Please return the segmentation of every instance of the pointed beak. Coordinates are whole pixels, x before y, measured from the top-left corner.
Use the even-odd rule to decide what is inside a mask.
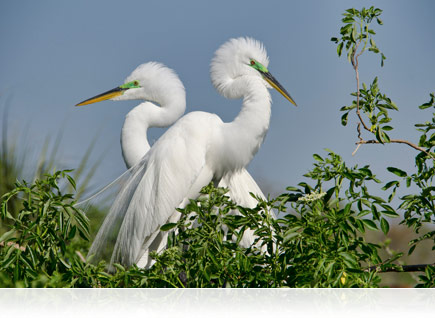
[[[297,105],[293,99],[290,95],[274,77],[270,72],[261,72],[261,75],[262,73],[264,79],[275,89],[279,92],[288,100],[294,105],[297,106]]]
[[[113,98],[122,95],[123,93],[127,88],[117,87],[115,88],[103,93],[88,99],[81,102],[74,106],[81,106],[90,104],[95,103]]]

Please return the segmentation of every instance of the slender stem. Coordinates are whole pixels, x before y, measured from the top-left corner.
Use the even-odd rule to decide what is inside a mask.
[[[357,54],[356,57],[357,58],[361,55],[362,55],[366,48],[368,42],[369,36],[368,32],[366,32],[366,34],[364,35],[366,35],[363,48],[359,51],[361,52]],[[363,24],[361,21],[360,26],[361,33],[363,33]],[[367,23],[367,31],[368,29],[369,23],[368,25]],[[362,40],[360,40],[360,42],[357,44],[361,43]]]
[[[396,143],[405,144],[419,151],[423,152],[429,156],[433,158],[433,154],[429,153],[424,149],[406,140],[398,139],[390,139],[389,143]],[[360,141],[356,142],[357,145],[362,144],[382,144],[382,143],[376,140],[364,140],[360,139]]]
[[[356,112],[359,119],[365,130],[372,132],[371,131],[366,125],[361,115],[360,110],[360,88],[359,90],[360,84],[358,66],[359,65],[358,58],[361,55],[362,51],[361,53],[356,55],[356,53],[361,42],[361,40],[359,40],[359,41],[356,45],[351,57],[352,65],[355,71],[356,76],[357,92],[357,107]]]
[[[391,268],[381,269],[381,266],[371,266],[363,271],[366,271],[364,272],[376,271],[381,273],[392,272],[421,272],[425,271],[427,267],[431,266],[435,266],[435,263],[431,264],[426,264],[406,265],[395,265],[398,267]]]

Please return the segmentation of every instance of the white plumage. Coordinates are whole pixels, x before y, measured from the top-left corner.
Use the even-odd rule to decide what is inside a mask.
[[[146,137],[147,128],[153,126],[168,126],[185,111],[185,95],[182,83],[174,73],[160,64],[148,63],[140,66],[127,79],[127,84],[79,104],[82,105],[109,98],[114,100],[143,99],[158,102],[161,108],[149,102],[142,103],[130,112],[126,119],[122,132],[122,143],[123,155],[128,167],[134,165],[129,171],[130,177],[121,189],[93,244],[89,253],[101,257],[111,232],[119,230],[111,260],[128,266],[134,263],[144,266],[149,265],[148,249],[157,249],[164,244],[159,228],[171,218],[176,220],[178,212],[174,213],[174,208],[185,206],[189,198],[197,197],[201,188],[212,181],[217,185],[229,186],[231,196],[238,204],[253,207],[257,203],[247,192],[262,194],[256,183],[244,168],[248,164],[259,148],[269,127],[271,104],[268,88],[275,87],[288,99],[294,103],[288,94],[270,74],[267,69],[268,57],[262,44],[250,38],[231,39],[217,50],[211,64],[211,76],[213,84],[220,93],[228,98],[243,98],[242,110],[232,123],[224,123],[217,115],[203,112],[192,112],[179,119],[150,149]],[[252,236],[246,238],[244,244],[252,244]],[[157,72],[143,72],[149,67]],[[171,80],[161,80],[169,76]]]

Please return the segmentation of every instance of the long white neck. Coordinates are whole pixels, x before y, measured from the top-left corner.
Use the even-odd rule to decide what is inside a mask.
[[[232,122],[223,124],[221,132],[224,142],[219,148],[219,159],[217,167],[218,171],[215,177],[219,178],[223,176],[224,171],[235,171],[243,168],[247,166],[259,149],[265,137],[269,127],[271,114],[271,97],[264,83],[260,78],[245,77],[238,80],[236,88],[243,91],[243,102],[241,111],[236,118]]]
[[[150,102],[144,102],[134,108],[127,114],[121,133],[121,142],[122,154],[127,167],[130,168],[140,161],[143,156],[147,153],[150,148],[147,136],[147,132],[148,128],[157,127],[167,127],[174,123],[177,119],[181,117],[185,110],[186,106],[184,91],[180,94],[172,94],[172,96],[165,96],[164,103],[162,102],[160,107]]]

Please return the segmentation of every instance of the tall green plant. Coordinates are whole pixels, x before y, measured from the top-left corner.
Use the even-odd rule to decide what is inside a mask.
[[[401,197],[401,202],[397,209],[403,213],[404,217],[401,223],[414,229],[418,235],[424,224],[434,225],[435,219],[434,191],[433,182],[435,170],[434,164],[435,156],[434,148],[435,144],[435,113],[432,113],[431,120],[424,123],[420,123],[415,125],[420,134],[418,143],[403,139],[390,137],[389,132],[393,130],[388,112],[390,110],[398,110],[396,104],[388,97],[380,91],[377,76],[368,87],[364,82],[360,86],[359,67],[359,58],[366,50],[381,54],[381,66],[384,66],[385,55],[380,52],[373,39],[375,32],[369,26],[375,18],[379,24],[383,24],[379,17],[383,10],[372,7],[363,10],[347,9],[342,20],[344,25],[340,30],[341,37],[334,37],[330,39],[337,44],[337,52],[340,57],[344,49],[347,53],[347,57],[355,72],[357,92],[350,94],[356,98],[350,106],[345,106],[340,109],[344,112],[341,123],[346,126],[349,113],[354,110],[358,119],[357,128],[358,138],[356,152],[361,145],[368,144],[381,144],[396,143],[408,146],[418,151],[415,160],[416,171],[407,172],[395,167],[386,167],[387,171],[402,179],[387,182],[382,189],[391,191],[387,201],[391,202],[395,195],[397,188],[404,183],[409,188],[418,189],[416,193],[410,193]],[[408,254],[413,252],[418,243],[424,240],[433,240],[433,250],[435,250],[435,231],[427,231],[411,242]],[[425,269],[426,276],[421,276],[424,282],[428,282],[433,282],[433,263],[431,270],[430,265],[424,266],[417,266],[418,270]],[[422,110],[435,107],[434,93],[431,93],[429,101],[418,107]],[[367,132],[372,139],[364,139],[361,127]],[[421,286],[429,286],[426,283]]]

